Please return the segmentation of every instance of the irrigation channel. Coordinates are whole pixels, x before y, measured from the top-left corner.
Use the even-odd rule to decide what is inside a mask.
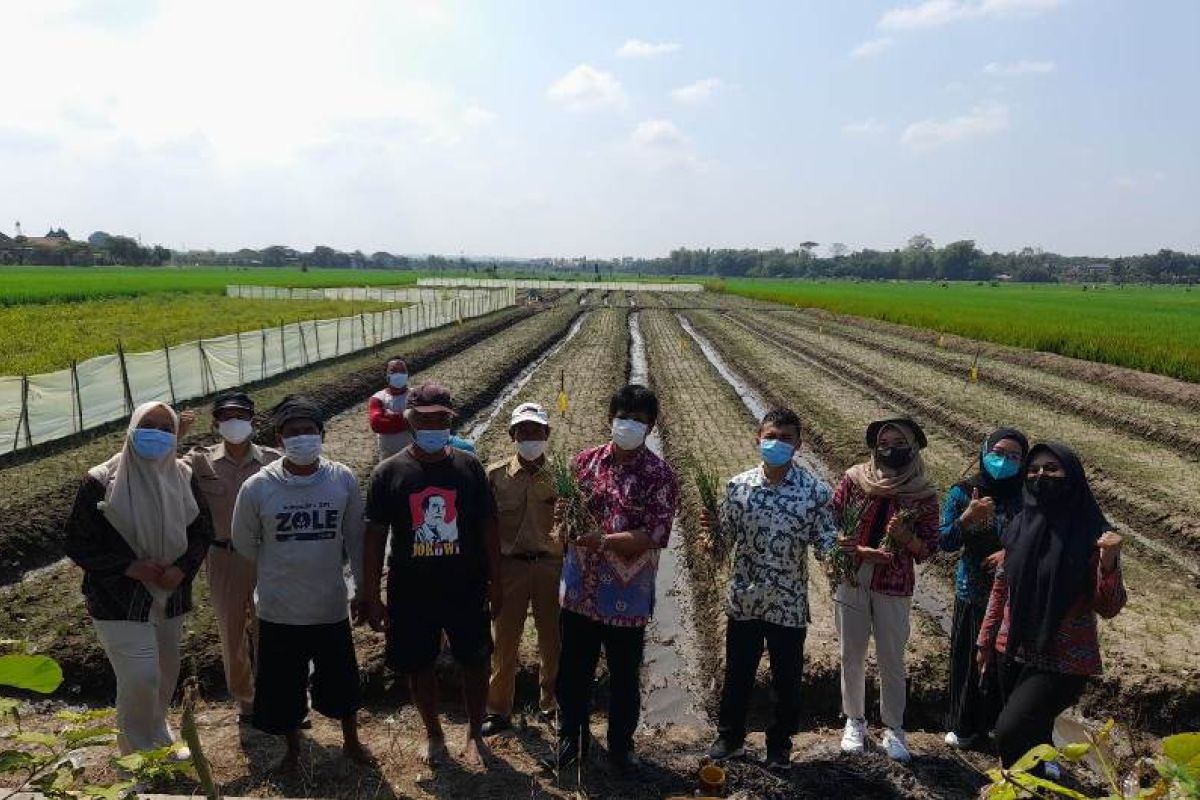
[[[647,632],[643,676],[643,724],[650,727],[672,724],[705,729],[709,725],[704,713],[697,703],[697,693],[692,689],[698,684],[696,671],[698,662],[693,651],[695,638],[690,622],[688,585],[681,556],[683,534],[676,516],[668,547],[660,551],[655,590],[656,600],[653,619]],[[640,327],[640,313],[629,314],[630,356],[629,382],[651,386],[645,339]],[[649,436],[646,444],[657,455],[664,456],[662,438],[656,429]]]

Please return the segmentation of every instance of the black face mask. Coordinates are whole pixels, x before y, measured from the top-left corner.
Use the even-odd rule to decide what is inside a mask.
[[[893,447],[889,448],[880,448],[876,450],[876,458],[877,462],[892,469],[898,469],[903,467],[912,461],[914,456],[912,448],[908,447]]]
[[[1040,502],[1046,505],[1052,505],[1063,498],[1068,487],[1065,478],[1055,478],[1042,475],[1032,478],[1027,478],[1025,484],[1027,491]]]

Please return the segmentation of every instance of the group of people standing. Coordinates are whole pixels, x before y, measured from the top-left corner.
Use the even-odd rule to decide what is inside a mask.
[[[309,398],[289,395],[269,412],[274,448],[253,443],[255,403],[241,391],[218,395],[211,411],[216,444],[177,453],[189,421],[161,402],[135,409],[120,453],[87,473],[67,525],[66,552],[83,570],[87,610],[115,673],[120,751],[155,749],[175,742],[166,714],[179,677],[182,618],[192,608],[193,578],[205,563],[228,686],[242,722],[285,740],[284,767],[296,765],[309,709],[341,722],[346,757],[365,763],[372,759],[356,728],[361,694],[351,625],[364,624],[386,635],[386,664],[406,679],[426,732],[424,757],[433,764],[450,757],[439,717],[435,665],[445,643],[460,670],[469,731],[459,756],[470,763],[491,764],[487,739],[511,727],[519,647],[531,611],[540,655],[539,717],[556,725],[557,744],[545,764],[561,770],[589,757],[593,683],[602,650],[608,673],[607,757],[622,772],[634,771],[645,631],[654,611],[659,552],[668,545],[681,491],[674,470],[645,444],[660,414],[655,393],[638,384],[621,387],[608,403],[611,440],[576,454],[569,464],[591,522],[568,536],[547,460],[551,417],[533,402],[516,406],[508,420],[512,452],[485,468],[467,443],[451,434],[456,412],[451,391],[432,381],[410,388],[404,360],[387,362],[387,384],[367,405],[381,455],[363,493],[352,469],[323,455],[325,413]],[[1119,563],[1120,542],[1093,499],[1080,460],[1063,444],[1030,444],[1016,429],[999,429],[982,443],[977,471],[950,489],[940,510],[922,458],[926,435],[911,418],[880,419],[866,429],[869,459],[846,470],[835,490],[797,460],[802,423],[794,411],[777,408],[764,417],[755,436],[762,462],[729,480],[717,514],[700,519],[715,556],[731,555],[723,683],[716,740],[708,755],[719,761],[744,755],[748,704],[763,650],[770,655],[775,718],[767,731],[766,766],[786,769],[800,719],[804,636],[810,620],[808,554],[845,564],[834,592],[834,617],[840,641],[844,752],[862,752],[867,745],[865,663],[872,636],[880,674],[881,746],[894,760],[910,759],[904,732],[907,645],[917,565],[941,551],[961,552],[957,568],[947,743],[965,748],[992,736],[1006,765],[1049,736],[1055,716],[1078,700],[1088,676],[1100,672],[1096,616],[1114,616],[1126,601]]]

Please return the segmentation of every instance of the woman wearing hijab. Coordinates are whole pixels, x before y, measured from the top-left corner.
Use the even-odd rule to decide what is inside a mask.
[[[844,528],[855,521],[852,534],[840,541],[841,548],[851,557],[856,571],[851,581],[842,583],[835,592],[835,619],[840,641],[842,669],[841,682],[843,709],[847,720],[841,744],[843,752],[863,752],[866,744],[865,698],[865,664],[869,640],[874,633],[880,677],[881,714],[885,729],[881,743],[890,758],[903,762],[910,760],[903,727],[906,696],[905,651],[910,629],[909,616],[915,581],[915,564],[928,558],[937,548],[938,508],[935,489],[927,478],[920,450],[927,446],[926,436],[916,422],[905,417],[871,422],[865,437],[871,454],[869,460],[848,469],[836,490],[833,505],[835,517]]]
[[[66,529],[65,553],[84,570],[83,590],[89,615],[115,673],[117,686],[118,745],[122,754],[172,745],[174,738],[166,714],[178,680],[183,615],[191,609],[191,584],[211,541],[210,527],[193,497],[190,468],[175,458],[179,417],[163,403],[153,402],[140,405],[132,414],[122,452],[90,470],[79,490]],[[186,758],[186,748],[176,754]]]
[[[1068,446],[1054,442],[1033,446],[1027,460],[1023,508],[1003,534],[1004,560],[995,578],[986,614],[978,639],[977,661],[981,672],[998,670],[1005,701],[995,727],[997,745],[1003,766],[1009,766],[1037,744],[1050,743],[1055,718],[1080,698],[1088,677],[1102,673],[1096,617],[1112,618],[1123,608],[1127,598],[1119,562],[1122,540],[1105,518],[1093,496],[1079,458]]]
[[[1000,428],[989,435],[981,446],[976,474],[952,486],[943,503],[939,533],[939,548],[947,552],[962,551],[956,569],[956,592],[950,650],[949,710],[945,742],[955,748],[971,747],[979,736],[986,736],[991,730],[999,710],[1000,692],[994,671],[982,680],[976,665],[975,645],[988,603],[996,564],[1002,551],[1001,536],[1009,523],[1022,509],[1023,464],[1029,445],[1024,433],[1013,428]]]

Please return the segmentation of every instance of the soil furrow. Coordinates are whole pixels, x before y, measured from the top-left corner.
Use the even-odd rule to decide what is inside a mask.
[[[978,374],[978,382],[985,385],[995,385],[1015,395],[1028,398],[1052,409],[1069,411],[1078,416],[1097,421],[1114,429],[1169,448],[1193,460],[1200,449],[1200,428],[1194,415],[1168,404],[1127,395],[1113,397],[1111,392],[1102,392],[1096,385],[993,359],[990,345],[981,345],[980,355],[983,367]],[[961,378],[969,373],[976,356],[952,351],[877,332],[866,335],[859,326],[820,318],[797,310],[772,311],[771,316],[831,336],[844,339],[894,357],[923,364],[951,377]]]
[[[852,382],[940,424],[958,437],[969,451],[995,427],[995,421],[955,410],[969,404],[966,397],[948,398],[933,381],[925,381],[917,366],[899,370],[895,380],[885,380],[874,366],[848,352],[836,352],[828,346],[822,348],[786,327],[777,327],[741,314],[728,316],[731,321],[775,342],[777,346],[792,351],[847,382]],[[1140,545],[1166,562],[1180,562],[1194,575],[1200,575],[1200,565],[1190,556],[1174,549],[1182,544],[1192,550],[1200,550],[1200,527],[1193,522],[1195,508],[1165,494],[1186,472],[1186,463],[1176,468],[1164,467],[1162,479],[1137,486],[1115,479],[1115,472],[1093,464],[1097,459],[1093,457],[1089,478],[1097,497],[1108,507],[1117,510]],[[1047,429],[1055,437],[1067,438],[1078,448],[1083,448],[1090,431],[1084,430],[1073,436],[1067,433],[1073,422],[1056,413],[1047,417],[1057,423]],[[1026,407],[1011,418],[1021,420],[1028,433],[1037,435],[1028,422],[1034,411]],[[1130,446],[1110,450],[1112,460],[1132,456],[1137,448]],[[987,403],[994,412],[1002,400]],[[1194,502],[1195,496],[1185,491],[1186,499]],[[907,388],[919,383],[924,389]]]

